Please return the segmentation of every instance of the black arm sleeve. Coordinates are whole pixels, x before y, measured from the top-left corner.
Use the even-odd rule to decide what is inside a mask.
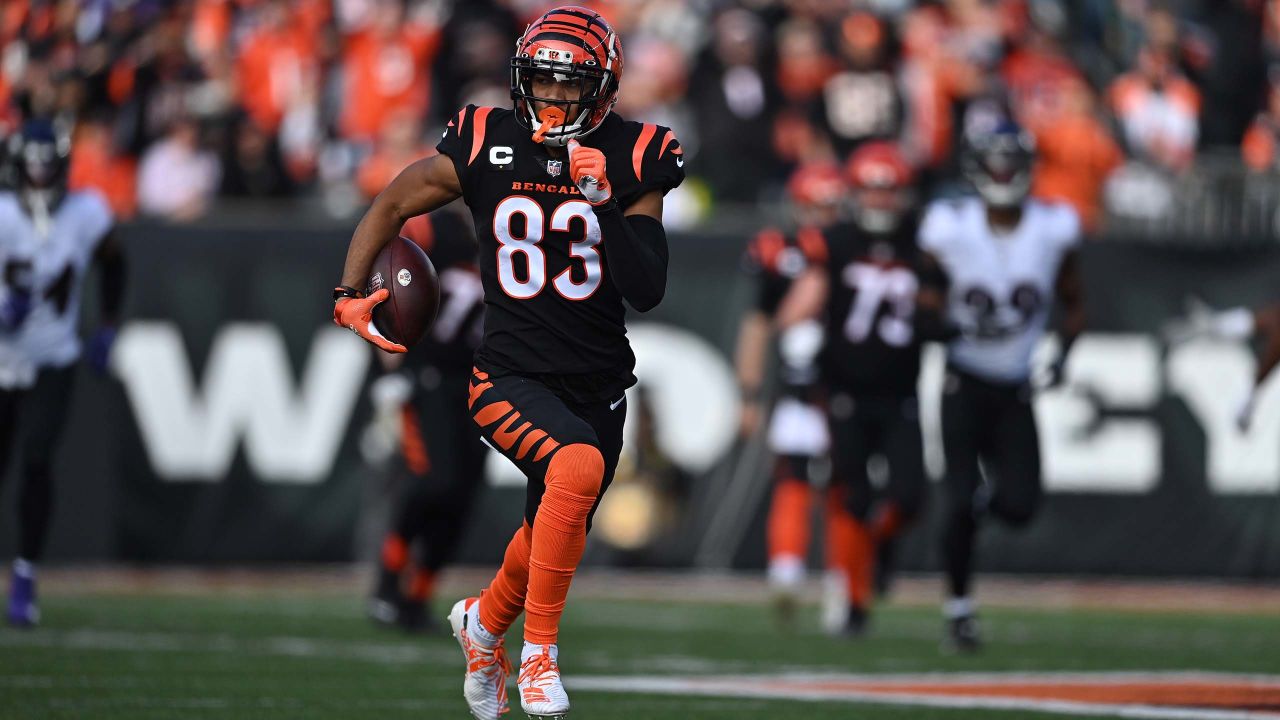
[[[118,324],[125,291],[126,271],[125,258],[113,228],[99,246],[97,253],[97,258],[100,270],[100,305],[99,309],[104,324],[113,325]]]
[[[645,312],[657,306],[665,294],[669,253],[664,229],[660,221],[647,215],[637,214],[625,217],[616,202],[611,201],[594,209],[601,231],[610,276],[626,301],[637,311]]]

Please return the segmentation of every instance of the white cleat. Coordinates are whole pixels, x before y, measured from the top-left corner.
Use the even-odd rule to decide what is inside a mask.
[[[569,699],[561,681],[560,671],[557,662],[559,648],[555,645],[537,645],[526,643],[518,679],[522,708],[531,720],[561,720],[567,717],[570,708]]]
[[[479,627],[478,598],[472,597],[456,602],[448,617],[453,633],[464,653],[467,665],[464,683],[464,695],[472,715],[479,720],[498,720],[501,715],[508,712],[507,681],[512,669],[501,638],[491,645],[481,642],[474,631]]]

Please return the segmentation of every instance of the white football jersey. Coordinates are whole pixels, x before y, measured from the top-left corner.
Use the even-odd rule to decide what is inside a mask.
[[[22,379],[42,367],[64,367],[78,360],[82,347],[77,333],[83,281],[96,249],[114,223],[109,206],[97,192],[70,192],[51,215],[43,233],[21,205],[18,196],[12,192],[0,192],[0,295],[12,289],[2,286],[11,268],[21,268],[16,274],[30,278],[33,306],[18,330],[7,333],[0,331],[0,386],[10,387],[26,385]]]
[[[929,206],[920,229],[920,246],[936,258],[950,279],[947,312],[948,319],[961,330],[961,336],[949,343],[948,361],[961,370],[992,381],[1017,383],[1030,378],[1032,350],[1043,335],[1055,296],[1055,286],[1062,258],[1080,242],[1080,222],[1077,214],[1069,205],[1026,201],[1020,225],[1009,233],[994,232],[988,223],[984,203],[976,197],[959,200],[936,201]]]

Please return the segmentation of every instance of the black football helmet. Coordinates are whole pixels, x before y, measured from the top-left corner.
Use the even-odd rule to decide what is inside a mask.
[[[9,153],[18,187],[24,190],[64,190],[68,179],[71,141],[69,134],[52,120],[44,118],[36,118],[25,121],[20,130],[10,138]]]
[[[965,175],[988,205],[995,207],[1015,207],[1020,205],[1030,193],[1036,153],[1035,142],[1032,136],[1015,122],[1009,119],[1000,119],[989,128],[976,129],[966,135],[966,146],[962,156],[962,168]]]

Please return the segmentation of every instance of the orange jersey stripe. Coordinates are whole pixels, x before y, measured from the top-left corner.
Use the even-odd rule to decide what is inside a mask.
[[[493,436],[494,442],[500,446],[504,451],[509,451],[522,434],[528,430],[532,425],[530,422],[523,422],[520,427],[513,431],[509,428],[521,417],[518,411],[513,413],[494,431]]]
[[[636,143],[633,152],[633,167],[636,178],[641,180],[641,170],[644,152],[656,133],[657,129],[657,125],[645,123]]]
[[[538,441],[547,436],[546,432],[540,429],[535,429],[527,435],[521,443],[518,451],[516,455],[516,460],[522,460],[529,452]]]
[[[477,424],[482,428],[492,424],[513,410],[511,404],[506,401],[498,401],[482,408],[475,414],[474,419]]]
[[[660,160],[662,156],[668,148],[676,139],[672,130],[668,130],[663,139],[659,155]],[[673,154],[678,155],[682,155],[682,150],[679,146],[672,149]]]
[[[535,455],[534,462],[540,461],[549,453],[559,447],[559,443],[550,437],[547,437]]]
[[[475,112],[474,122],[472,147],[468,163],[469,166],[475,159],[479,153],[483,143],[486,131],[486,124],[487,118],[493,108],[489,107],[478,107]]]
[[[468,408],[471,409],[479,397],[488,389],[492,387],[492,382],[484,382],[478,385],[472,384],[469,385],[469,395]]]

